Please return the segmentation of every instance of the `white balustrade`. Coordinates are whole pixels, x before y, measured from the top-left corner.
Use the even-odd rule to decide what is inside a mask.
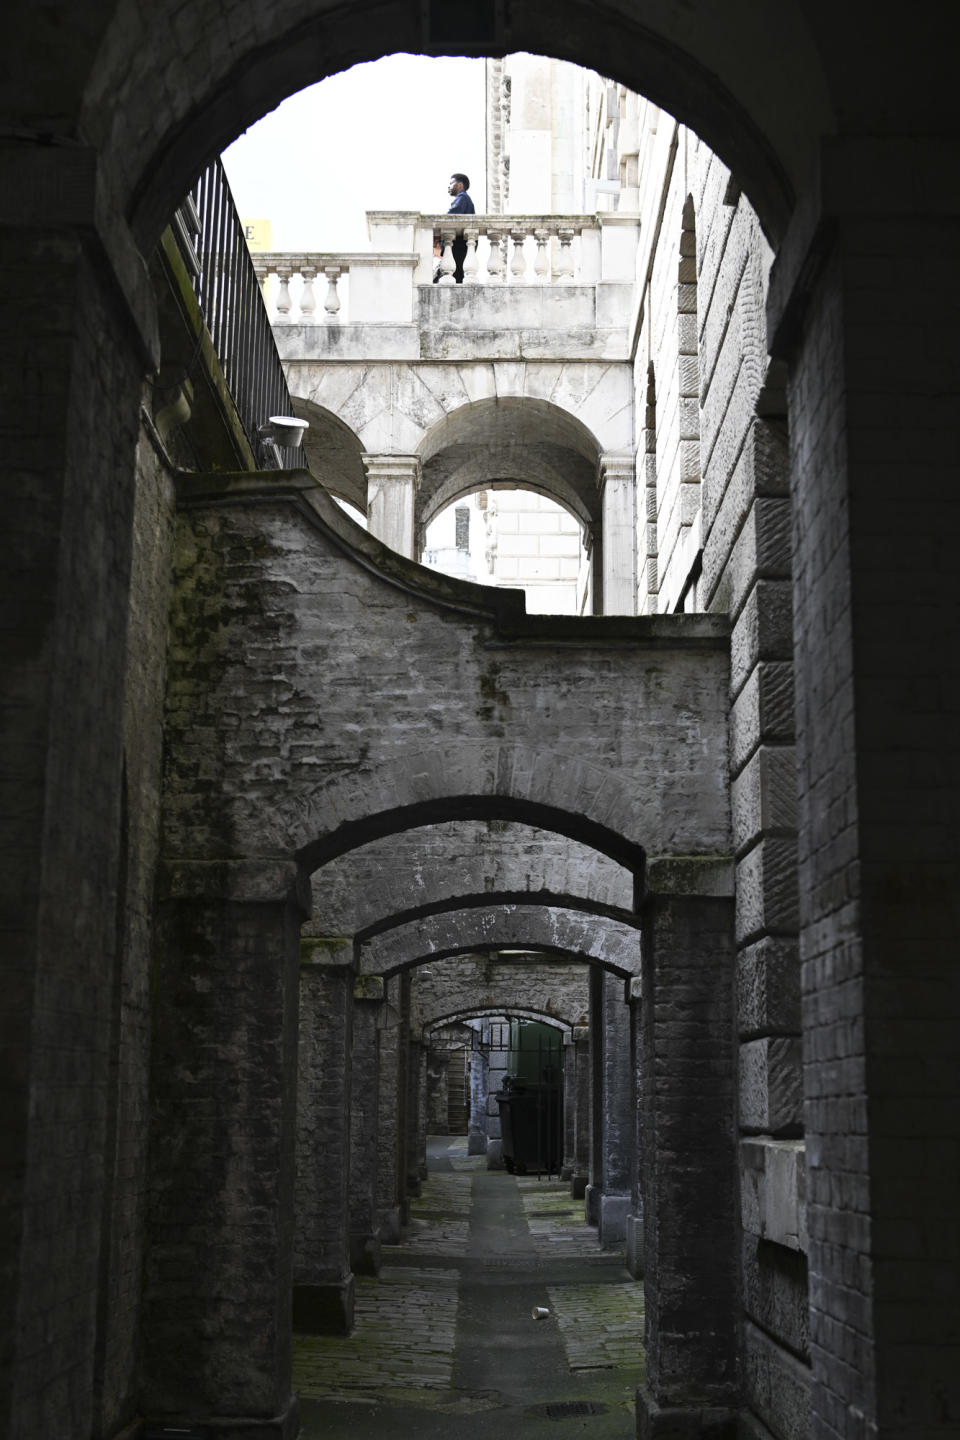
[[[628,252],[636,248],[637,218],[617,215],[611,225],[609,216],[472,216],[422,215],[411,212],[371,212],[368,218],[371,240],[382,245],[403,245],[403,249],[379,249],[371,253],[331,254],[262,253],[251,256],[264,291],[274,302],[274,324],[413,323],[416,286],[434,283],[448,287],[455,283],[454,241],[460,238],[467,248],[462,264],[464,284],[504,286],[594,285],[601,280],[623,280],[630,269]],[[321,308],[313,284],[327,281]],[[274,293],[268,279],[275,276],[278,284]]]

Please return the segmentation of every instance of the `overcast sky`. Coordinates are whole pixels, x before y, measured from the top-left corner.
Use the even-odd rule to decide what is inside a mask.
[[[271,219],[272,243],[274,250],[331,251],[369,249],[364,213],[368,209],[407,209],[436,214],[448,209],[447,183],[453,170],[468,173],[477,210],[485,209],[485,61],[396,55],[340,73],[291,97],[236,140],[222,156],[242,219]]]

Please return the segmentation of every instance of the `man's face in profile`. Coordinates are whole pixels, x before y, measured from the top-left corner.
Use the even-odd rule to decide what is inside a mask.
[[[448,186],[448,194],[453,195],[459,194],[463,188],[462,182],[457,181],[455,178],[451,177]]]

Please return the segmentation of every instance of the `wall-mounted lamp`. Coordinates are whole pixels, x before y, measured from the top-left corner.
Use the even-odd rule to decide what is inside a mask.
[[[309,427],[309,422],[296,417],[286,416],[272,416],[260,426],[258,431],[260,438],[282,448],[297,449],[301,447],[305,430]]]

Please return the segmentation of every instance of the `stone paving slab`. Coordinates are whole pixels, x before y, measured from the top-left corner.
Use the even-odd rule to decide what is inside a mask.
[[[431,1174],[424,1184],[422,1194],[411,1199],[410,1218],[400,1245],[383,1247],[385,1256],[464,1256],[468,1245],[472,1176],[468,1174],[440,1172]]]
[[[451,1389],[458,1302],[458,1276],[455,1270],[436,1268],[386,1267],[378,1277],[356,1277],[355,1328],[350,1336],[296,1336],[294,1344],[294,1388],[308,1399],[344,1397],[360,1398],[356,1391],[386,1399],[382,1392]]]
[[[555,1258],[561,1254],[588,1257],[601,1256],[596,1230],[584,1224],[583,1200],[574,1200],[569,1191],[569,1186],[560,1181],[539,1181],[531,1177],[516,1177],[535,1253],[540,1258]]]

